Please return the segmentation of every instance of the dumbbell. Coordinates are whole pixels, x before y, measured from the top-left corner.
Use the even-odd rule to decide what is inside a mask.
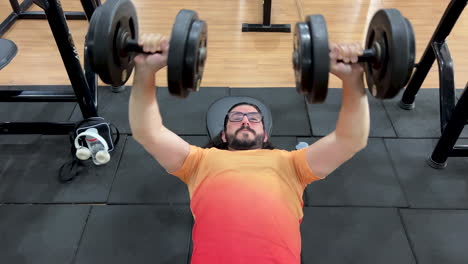
[[[85,54],[88,58],[91,69],[97,74],[103,82],[115,87],[124,85],[130,77],[134,67],[134,57],[139,53],[145,53],[138,43],[138,21],[135,6],[130,0],[109,0],[95,9],[90,21],[85,41]],[[188,96],[191,91],[198,91],[200,86],[207,54],[207,26],[205,21],[199,19],[195,11],[183,9],[177,14],[172,30],[169,45],[167,68],[167,78],[169,91],[173,95],[184,98]]]
[[[364,63],[367,85],[371,94],[378,99],[389,99],[394,97],[402,90],[409,80],[414,67],[415,53],[415,40],[413,28],[409,20],[402,16],[398,9],[381,9],[376,12],[370,22],[367,33],[364,52],[358,59],[358,63]],[[296,23],[294,34],[293,66],[295,73],[296,88],[298,93],[306,95],[308,103],[321,103],[326,99],[330,66],[328,34],[325,20],[322,15],[311,15],[306,17],[306,21]]]

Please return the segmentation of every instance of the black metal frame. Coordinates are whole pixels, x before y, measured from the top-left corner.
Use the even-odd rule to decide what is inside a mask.
[[[27,91],[23,90],[13,91],[9,90],[5,91],[0,91],[0,102],[77,102],[80,108],[83,118],[97,117],[97,79],[96,74],[91,71],[87,57],[84,58],[84,72],[81,66],[76,49],[65,18],[65,14],[60,4],[59,0],[34,0],[34,3],[43,8],[69,77],[74,92],[60,91]],[[67,134],[73,130],[75,123],[21,122],[5,122],[0,124],[0,134]],[[89,20],[96,7],[100,5],[100,0],[81,0],[82,5],[86,16]]]
[[[291,31],[291,25],[289,24],[271,24],[271,0],[263,0],[263,24],[253,24],[243,23],[242,26],[242,32],[279,32],[290,33]]]
[[[441,136],[431,155],[428,159],[428,164],[434,168],[446,168],[448,157],[468,157],[468,145],[455,145],[464,127],[467,123],[468,117],[468,82],[458,102],[456,102],[453,63],[447,44],[445,40],[450,33],[459,17],[467,4],[468,0],[452,0],[449,4],[434,33],[426,48],[424,53],[404,93],[400,102],[401,109],[412,110],[415,106],[414,101],[419,90],[435,60],[437,58],[439,71],[440,95],[440,110]]]
[[[434,42],[433,46],[437,59],[439,68],[440,92],[440,116],[441,130],[442,134],[430,157],[428,159],[428,164],[434,168],[446,168],[448,157],[468,157],[468,145],[455,145],[468,120],[468,93],[466,92],[468,88],[468,82],[457,103],[455,103],[456,99],[455,91],[453,63],[446,41],[440,43]]]
[[[24,0],[20,5],[18,0],[9,0],[13,11],[0,25],[0,38],[18,19],[46,19],[46,14],[42,11],[26,11],[32,4],[34,0]],[[85,14],[82,12],[66,11],[68,12],[63,12],[68,20],[85,20],[86,18]]]

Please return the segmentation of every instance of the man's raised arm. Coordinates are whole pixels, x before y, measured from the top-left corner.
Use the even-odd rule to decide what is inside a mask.
[[[149,55],[141,54],[135,57],[135,70],[134,81],[129,102],[129,120],[132,133],[135,140],[139,143],[169,172],[173,172],[179,169],[183,164],[190,151],[190,147],[188,143],[164,126],[162,120],[157,99],[155,73],[167,65],[168,40],[158,35],[150,35],[141,37],[140,43],[146,52],[154,52],[161,50],[162,54],[155,54]]]

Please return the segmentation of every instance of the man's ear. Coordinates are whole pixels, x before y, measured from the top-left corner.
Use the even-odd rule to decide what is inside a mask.
[[[266,131],[264,131],[264,138],[263,142],[267,142],[269,138],[269,137]]]
[[[225,133],[223,130],[221,133],[221,138],[224,144],[225,143],[227,142]]]

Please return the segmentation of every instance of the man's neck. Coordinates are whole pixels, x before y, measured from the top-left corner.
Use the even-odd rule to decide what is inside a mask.
[[[231,151],[238,151],[253,150],[258,150],[263,148],[260,147],[255,147],[248,149],[239,149],[241,150],[237,149],[234,149],[230,147],[228,147],[228,150]]]

